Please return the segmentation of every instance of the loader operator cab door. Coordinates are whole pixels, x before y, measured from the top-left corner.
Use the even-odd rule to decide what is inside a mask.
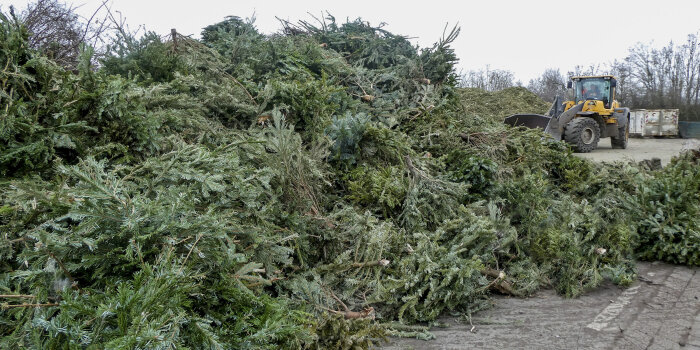
[[[598,100],[603,101],[605,108],[610,108],[610,103],[613,99],[612,92],[612,88],[615,85],[610,78],[606,77],[594,78],[582,78],[574,80],[575,86],[575,101]]]

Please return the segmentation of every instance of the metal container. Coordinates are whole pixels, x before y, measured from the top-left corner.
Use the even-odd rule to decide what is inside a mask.
[[[678,121],[679,109],[639,109],[630,111],[630,134],[634,136],[646,137],[649,136],[678,136]]]
[[[695,138],[700,139],[700,122],[688,121],[679,121],[679,133],[682,138]]]

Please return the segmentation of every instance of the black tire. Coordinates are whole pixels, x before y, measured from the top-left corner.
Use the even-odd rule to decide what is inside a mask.
[[[625,127],[619,128],[618,129],[618,135],[615,137],[611,137],[611,145],[613,149],[626,149],[628,144],[629,134],[629,121],[628,121]]]
[[[600,138],[600,128],[598,124],[594,119],[586,117],[579,117],[574,119],[565,126],[564,133],[564,139],[572,148],[575,152],[584,153],[590,152],[596,148]]]

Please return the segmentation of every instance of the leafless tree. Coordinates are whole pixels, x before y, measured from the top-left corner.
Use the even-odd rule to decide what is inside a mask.
[[[615,76],[617,80],[616,94],[615,99],[619,101],[624,106],[636,105],[636,95],[631,79],[632,70],[629,64],[626,60],[621,60],[615,59],[610,65],[609,74]]]
[[[566,88],[566,84],[563,76],[558,69],[549,68],[544,71],[540,78],[530,80],[527,88],[536,94],[545,101],[553,101],[557,95],[565,97],[567,91]]]
[[[597,64],[591,64],[587,66],[579,65],[575,66],[573,71],[569,71],[567,74],[567,78],[575,76],[591,76],[605,74],[605,65],[599,63]]]
[[[682,116],[687,119],[700,120],[700,43],[697,33],[689,35],[685,43],[680,45],[672,42],[660,48],[647,44],[640,43],[631,48],[625,62],[629,70],[629,82],[626,93],[630,101],[634,103],[636,108],[680,108]]]
[[[56,0],[38,0],[31,3],[21,12],[20,17],[29,32],[29,45],[33,48],[39,50],[59,64],[69,69],[76,69],[80,59],[81,45],[86,45],[95,49],[94,61],[98,59],[100,55],[104,53],[106,35],[111,23],[108,17],[109,10],[106,1],[101,3],[88,19],[77,14],[75,6]]]
[[[463,87],[479,88],[488,91],[496,91],[515,86],[513,73],[506,70],[493,70],[487,65],[485,69],[481,69],[476,71],[472,70],[465,74],[461,74],[460,81],[460,86]]]

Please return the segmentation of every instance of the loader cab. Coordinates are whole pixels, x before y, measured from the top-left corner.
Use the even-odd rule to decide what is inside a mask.
[[[611,108],[611,103],[614,99],[614,93],[616,82],[612,76],[601,76],[597,77],[573,77],[572,80],[574,92],[574,101],[578,102],[590,100],[597,100],[602,101],[606,109]]]

